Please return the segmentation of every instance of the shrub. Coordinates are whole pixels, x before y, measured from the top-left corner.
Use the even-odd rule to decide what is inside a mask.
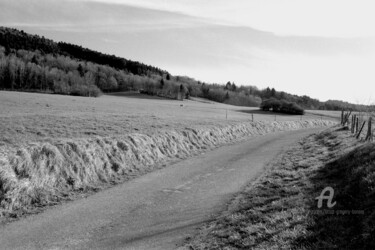
[[[99,97],[102,93],[99,88],[95,85],[89,85],[91,86],[83,85],[75,85],[75,86],[71,88],[71,92],[70,93],[71,95],[80,96],[86,96],[95,97]]]
[[[272,98],[271,99],[265,100],[261,103],[261,109],[265,111],[270,111],[272,109],[273,112],[280,112],[280,111],[282,104],[279,100]]]
[[[298,115],[302,115],[304,114],[304,110],[299,106],[296,103],[284,101],[285,100],[280,101],[276,99],[272,98],[271,99],[265,100],[261,103],[260,108],[265,111],[269,111],[272,109],[273,112],[278,112],[282,113]]]

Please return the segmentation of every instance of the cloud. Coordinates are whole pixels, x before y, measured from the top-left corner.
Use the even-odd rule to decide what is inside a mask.
[[[0,0],[0,25],[25,28],[36,31],[41,30],[49,34],[66,32],[68,41],[71,33],[92,33],[91,37],[96,36],[109,40],[123,41],[125,46],[134,47],[140,43],[150,50],[156,49],[165,53],[167,49],[181,53],[181,49],[187,50],[185,54],[210,55],[215,54],[239,59],[240,61],[255,50],[268,50],[280,53],[305,53],[315,55],[331,55],[345,53],[367,53],[374,48],[375,38],[331,38],[312,36],[281,36],[274,33],[257,30],[247,26],[222,25],[208,20],[170,11],[138,7],[124,4],[122,3],[136,3],[131,0],[113,0],[119,3],[106,3],[98,1],[59,0]],[[186,0],[177,1],[156,1],[163,9],[179,9],[186,5]],[[193,0],[190,9],[212,5],[213,1],[207,1],[205,5]],[[156,4],[152,5],[151,0],[136,1],[140,5],[145,5],[156,8]],[[222,6],[228,6],[221,1]],[[242,0],[236,2],[244,4]],[[147,51],[152,54],[156,52]]]
[[[6,26],[40,27],[42,29],[49,29],[53,28],[58,30],[95,32],[96,31],[104,31],[110,28],[112,32],[124,32],[138,30],[180,28],[203,25],[205,23],[203,19],[195,18],[189,16],[171,12],[148,9],[125,5],[86,1],[68,0],[56,1],[58,0],[32,0],[28,1],[24,0],[15,1],[11,0],[0,0],[0,24]]]
[[[228,25],[252,27],[257,29],[285,35],[308,36],[343,37],[362,37],[375,36],[375,31],[373,25],[375,18],[373,14],[374,4],[373,0],[332,0],[328,1],[324,0],[305,1],[297,0],[286,0],[282,1],[278,0],[234,0],[230,1],[224,0],[207,0],[203,1],[199,0],[94,0],[102,2],[114,2],[120,4],[126,4],[141,7],[183,13],[192,16],[214,20],[219,23]]]

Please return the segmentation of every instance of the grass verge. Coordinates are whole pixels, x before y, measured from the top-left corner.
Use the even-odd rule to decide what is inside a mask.
[[[132,134],[115,138],[107,138],[99,137],[75,139],[59,139],[48,142],[33,143],[25,144],[21,147],[10,149],[5,153],[0,154],[0,217],[17,217],[44,206],[53,205],[63,200],[69,199],[78,193],[87,193],[125,180],[153,170],[162,164],[172,159],[183,158],[202,152],[210,148],[243,139],[253,135],[260,135],[272,132],[331,125],[333,122],[318,121],[295,122],[265,122],[243,123],[231,126],[190,128],[178,131],[172,131],[150,135],[142,134]]]
[[[304,139],[278,158],[269,171],[262,176],[257,182],[249,186],[233,200],[227,211],[214,221],[203,226],[193,238],[187,240],[184,249],[375,249],[375,143],[361,143],[352,137],[348,131],[335,128]],[[329,209],[324,201],[323,207],[318,208],[316,199],[325,187],[332,187],[334,191],[333,201],[337,204]]]

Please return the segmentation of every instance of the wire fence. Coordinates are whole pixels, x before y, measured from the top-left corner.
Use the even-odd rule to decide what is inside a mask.
[[[350,131],[355,138],[358,139],[366,141],[373,141],[373,137],[374,133],[372,123],[375,118],[375,115],[372,111],[371,113],[367,112],[368,113],[360,112],[354,113],[351,111],[344,111],[344,109],[341,113],[341,125],[345,127],[350,128]]]

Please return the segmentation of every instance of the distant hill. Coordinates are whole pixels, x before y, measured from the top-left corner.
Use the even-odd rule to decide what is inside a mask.
[[[12,28],[0,27],[0,90],[34,91],[50,93],[89,96],[98,96],[103,92],[110,92],[136,90],[146,94],[169,98],[180,99],[192,97],[199,97],[218,102],[234,105],[259,107],[262,101],[273,99],[287,103],[293,103],[304,109],[342,110],[340,109],[363,110],[374,109],[373,106],[356,105],[340,101],[332,101],[322,102],[308,96],[299,96],[269,88],[259,89],[254,86],[238,86],[233,82],[227,82],[226,84],[206,83],[184,76],[173,76],[168,72],[159,68],[112,55],[105,54],[80,46],[63,42],[55,42],[42,36],[34,35]]]
[[[88,61],[102,65],[106,65],[138,75],[156,74],[161,76],[168,73],[167,71],[138,62],[129,60],[112,55],[105,54],[76,45],[63,42],[59,42],[57,43],[52,40],[36,35],[32,35],[16,29],[0,27],[0,45],[4,46],[6,50],[12,49],[17,50],[26,50],[33,51],[38,50],[43,54],[58,54],[72,57],[76,59]]]

